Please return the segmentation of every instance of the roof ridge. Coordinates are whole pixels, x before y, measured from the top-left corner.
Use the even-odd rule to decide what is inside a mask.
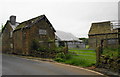
[[[33,18],[31,18],[20,23],[18,24],[21,24],[28,21],[38,18],[44,16],[44,14]]]
[[[35,17],[31,19],[24,21],[20,23],[19,24],[16,28],[16,29],[23,28],[27,26],[28,26],[32,25],[36,23],[44,17],[46,15],[41,15],[36,17]]]

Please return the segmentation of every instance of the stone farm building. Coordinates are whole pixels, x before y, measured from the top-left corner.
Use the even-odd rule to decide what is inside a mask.
[[[112,22],[110,21],[105,21],[107,22],[102,22],[92,23],[92,25],[89,31],[89,35],[88,33],[89,39],[89,44],[90,48],[97,49],[95,48],[101,45],[104,47],[118,47],[119,44],[120,46],[120,33],[119,35],[120,31],[120,27]]]
[[[3,29],[2,30],[2,51],[5,53],[12,53],[23,54],[27,55],[30,54],[31,48],[31,46],[34,40],[37,40],[39,43],[40,47],[45,48],[54,48],[55,46],[55,32],[56,32],[52,25],[45,15],[41,15],[41,16],[36,17],[32,19],[25,21],[21,23],[16,22],[16,16],[12,16],[11,15],[10,20],[7,21]]]

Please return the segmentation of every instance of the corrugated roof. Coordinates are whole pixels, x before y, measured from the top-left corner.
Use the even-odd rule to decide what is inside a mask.
[[[56,36],[62,41],[80,41],[79,38],[78,38],[71,33],[66,32],[57,30],[56,32]]]

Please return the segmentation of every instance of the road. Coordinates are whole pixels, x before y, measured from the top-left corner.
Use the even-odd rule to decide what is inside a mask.
[[[2,74],[5,75],[100,75],[98,74],[93,72],[78,68],[76,68],[66,65],[59,64],[50,62],[40,61],[29,60],[24,58],[14,56],[8,55],[2,55]]]

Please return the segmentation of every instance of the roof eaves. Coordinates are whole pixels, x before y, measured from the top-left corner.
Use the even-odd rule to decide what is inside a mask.
[[[5,25],[2,29],[2,34],[4,30],[9,21],[8,19]]]

